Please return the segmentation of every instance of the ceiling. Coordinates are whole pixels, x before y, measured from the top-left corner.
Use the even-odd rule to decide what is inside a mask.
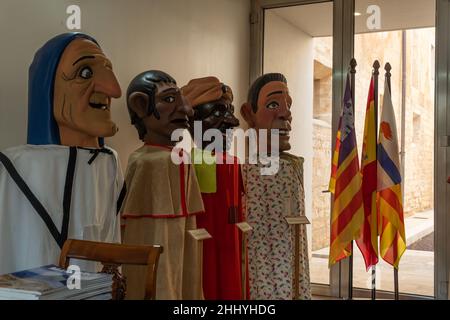
[[[361,13],[361,16],[355,17],[355,23],[356,33],[361,33],[372,32],[367,28],[366,23],[371,14],[366,12],[369,5],[375,4],[379,6],[381,10],[381,29],[375,31],[387,31],[431,27],[435,26],[435,0],[356,0],[356,7],[355,11]],[[282,8],[270,9],[274,13],[288,21],[312,37],[332,36],[333,16],[333,2],[325,2],[323,3],[286,7]]]

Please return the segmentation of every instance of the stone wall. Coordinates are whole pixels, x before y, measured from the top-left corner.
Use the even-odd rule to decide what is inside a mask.
[[[405,176],[405,211],[407,215],[422,211],[431,210],[434,205],[434,110],[434,73],[435,69],[434,62],[434,29],[416,30],[407,30],[406,81],[406,114],[405,129],[406,133]]]
[[[330,175],[331,143],[331,127],[329,123],[321,120],[314,120],[314,129],[313,133],[314,137],[313,179],[313,217],[312,224],[313,232],[312,243],[313,241],[312,251],[320,249],[329,245],[330,225],[330,213],[331,205],[329,193],[324,193],[328,188]]]
[[[405,212],[407,216],[419,212],[433,209],[434,132],[434,29],[406,30],[406,62],[405,83],[406,87],[405,104],[405,190]],[[314,130],[313,197],[313,251],[329,246],[330,202],[330,195],[322,192],[327,189],[330,172],[331,150],[331,76],[324,73],[324,66],[331,70],[332,44],[331,38],[315,39]],[[356,34],[355,41],[355,57],[358,63],[356,78],[356,108],[355,116],[359,155],[361,154],[367,97],[374,59],[379,59],[381,66],[379,80],[379,109],[381,114],[384,88],[384,66],[387,61],[392,65],[392,97],[396,118],[399,139],[401,139],[402,117],[401,111],[402,101],[402,43],[403,35],[402,31]]]
[[[315,55],[314,85],[313,138],[314,145],[313,168],[313,214],[312,227],[313,231],[312,244],[312,251],[317,250],[329,245],[330,225],[330,213],[331,205],[329,193],[324,193],[328,188],[331,166],[330,168],[332,141],[331,113],[332,105],[332,38],[314,38]],[[324,71],[328,68],[328,72]]]

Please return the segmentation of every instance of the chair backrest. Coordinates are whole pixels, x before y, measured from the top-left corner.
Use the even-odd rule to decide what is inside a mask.
[[[100,262],[107,268],[116,267],[123,265],[136,265],[147,266],[145,284],[145,300],[151,300],[155,298],[156,292],[156,285],[157,269],[160,255],[163,251],[162,247],[157,245],[153,246],[131,245],[104,243],[79,240],[67,240],[64,245],[61,252],[59,264],[60,268],[68,269],[70,259],[75,259]]]

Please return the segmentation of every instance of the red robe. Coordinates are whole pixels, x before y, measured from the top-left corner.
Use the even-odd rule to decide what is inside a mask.
[[[203,242],[203,284],[204,296],[206,300],[242,300],[241,267],[241,251],[240,232],[236,224],[243,221],[243,213],[241,200],[243,191],[243,185],[239,165],[234,157],[236,164],[216,164],[216,178],[217,188],[216,193],[202,193],[203,202],[205,210],[205,214],[197,216],[197,224],[198,228],[206,228],[213,238]],[[230,208],[234,206],[238,208],[236,214],[230,213]],[[224,157],[224,155],[218,153],[216,157]]]

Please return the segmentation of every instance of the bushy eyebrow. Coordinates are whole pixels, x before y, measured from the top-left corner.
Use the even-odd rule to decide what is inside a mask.
[[[173,88],[169,88],[164,90],[160,93],[163,94],[169,92],[173,92],[177,93],[179,90],[180,89]]]
[[[73,66],[83,60],[88,59],[95,59],[95,56],[84,56],[82,57],[81,57],[74,62],[73,65]]]
[[[279,94],[283,94],[283,91],[274,91],[276,92],[272,92],[267,95],[267,97],[268,97]]]

